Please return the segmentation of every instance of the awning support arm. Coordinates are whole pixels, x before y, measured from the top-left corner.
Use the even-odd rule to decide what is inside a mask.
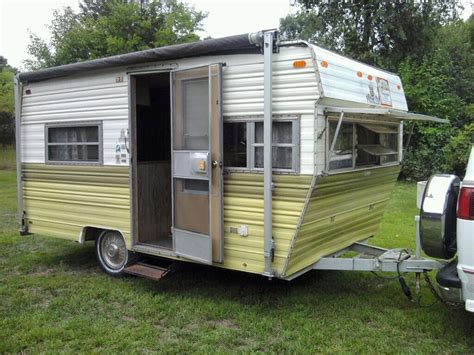
[[[336,142],[337,142],[337,140],[344,115],[344,111],[341,111],[336,129],[335,134],[330,147],[330,156],[333,154]]]
[[[276,40],[277,31],[266,31],[263,36],[264,72],[264,275],[270,277],[274,276],[272,265],[274,250],[274,244],[272,226],[272,192],[273,188],[272,175],[272,57]]]

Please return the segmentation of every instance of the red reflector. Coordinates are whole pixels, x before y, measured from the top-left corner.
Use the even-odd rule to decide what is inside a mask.
[[[460,191],[458,200],[457,217],[461,219],[474,220],[474,188],[463,187]]]

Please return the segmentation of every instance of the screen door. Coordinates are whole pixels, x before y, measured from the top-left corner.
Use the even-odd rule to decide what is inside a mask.
[[[187,258],[205,263],[223,262],[222,186],[222,144],[221,140],[222,124],[220,105],[220,81],[221,65],[215,64],[209,66],[186,70],[174,71],[172,75],[172,97],[173,113],[172,117],[173,133],[173,152],[172,157],[173,177],[173,227],[174,249],[176,254]]]

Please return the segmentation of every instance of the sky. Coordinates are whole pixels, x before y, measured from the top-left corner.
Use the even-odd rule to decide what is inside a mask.
[[[204,32],[200,33],[201,37],[210,36],[214,38],[257,31],[264,29],[278,28],[280,19],[288,14],[297,11],[292,5],[296,0],[184,0],[198,10],[209,12],[203,23]],[[53,18],[53,10],[68,6],[78,10],[79,0],[0,0],[0,54],[8,59],[9,64],[23,70],[22,62],[28,58],[27,47],[29,40],[28,30],[43,38],[47,39],[49,35],[46,25],[50,23]],[[474,0],[462,0],[464,8],[463,18],[467,19],[472,13],[472,4]]]

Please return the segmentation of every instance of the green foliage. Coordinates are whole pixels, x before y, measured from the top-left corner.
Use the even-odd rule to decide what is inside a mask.
[[[405,151],[402,164],[402,178],[409,180],[418,181],[425,180],[435,173],[447,172],[443,170],[445,161],[443,148],[449,141],[452,129],[449,127],[444,127],[441,129],[433,124],[416,124],[409,148]]]
[[[450,140],[448,144],[442,149],[445,155],[445,159],[443,167],[443,170],[452,172],[462,177],[465,172],[467,163],[471,149],[471,142],[474,135],[474,123],[472,123],[467,125],[454,136]]]
[[[7,61],[4,57],[0,56],[0,114],[4,113],[9,115],[13,115],[14,111],[13,78],[15,74],[15,69],[11,67],[7,64]]]
[[[2,145],[13,144],[14,130],[13,126],[15,108],[14,103],[14,90],[13,79],[17,70],[8,65],[7,59],[0,55],[0,150]]]
[[[298,0],[299,10],[281,20],[280,28],[283,35],[289,39],[304,39],[350,56],[358,60],[392,70],[396,70],[400,61],[408,56],[419,58],[423,56],[430,47],[437,30],[440,26],[457,18],[459,9],[458,2],[454,0],[410,1],[391,1],[387,0],[371,1],[338,1],[316,0]]]
[[[439,30],[434,44],[435,49],[427,53],[420,62],[410,59],[403,61],[400,66],[400,72],[410,108],[414,111],[433,115],[450,120],[450,125],[440,125],[416,124],[413,130],[414,134],[405,156],[403,167],[403,177],[410,179],[419,180],[428,178],[431,174],[439,172],[454,173],[458,175],[463,175],[468,156],[470,135],[474,118],[473,102],[474,88],[473,44],[472,40],[474,17],[466,22],[458,21],[445,26]]]
[[[194,41],[200,39],[196,33],[201,27],[201,23],[206,14],[195,10],[179,0],[152,1],[141,6],[136,2],[131,2],[123,0],[83,0],[80,4],[80,11],[76,14],[69,6],[53,14],[55,18],[49,27],[52,40],[48,43],[34,34],[30,34],[31,42],[28,47],[28,51],[34,59],[25,61],[26,66],[31,69],[36,69],[136,51],[172,44]]]

